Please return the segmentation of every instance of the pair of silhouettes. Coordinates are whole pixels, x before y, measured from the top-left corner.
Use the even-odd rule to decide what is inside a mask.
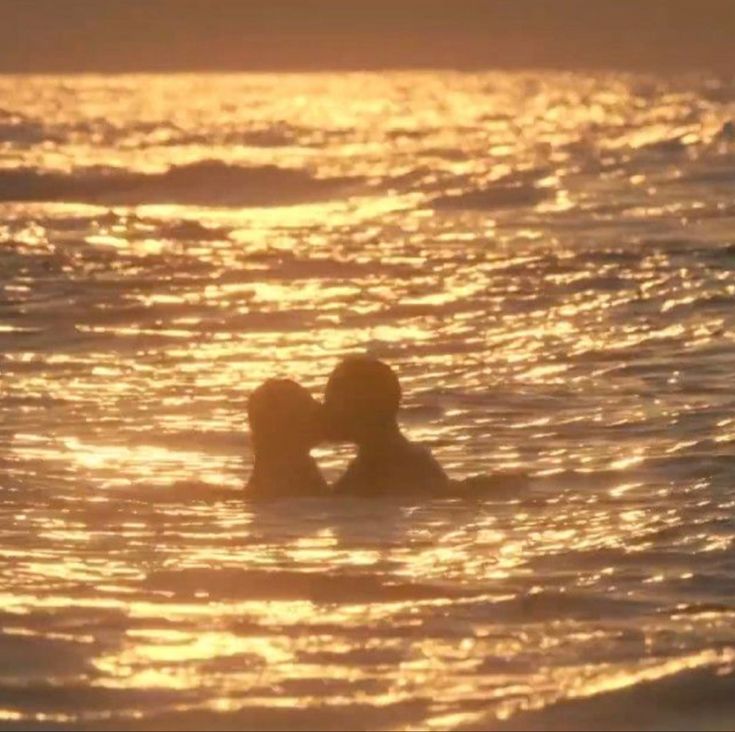
[[[351,357],[341,362],[329,377],[323,405],[316,401],[305,388],[288,379],[271,379],[255,390],[249,401],[248,410],[254,453],[254,466],[247,490],[254,497],[278,497],[326,494],[330,491],[310,451],[324,441],[356,443],[359,452],[343,476],[334,485],[331,492],[344,495],[377,496],[403,492],[442,493],[448,486],[447,476],[428,449],[411,442],[402,434],[398,423],[401,389],[396,374],[383,362],[367,357]]]

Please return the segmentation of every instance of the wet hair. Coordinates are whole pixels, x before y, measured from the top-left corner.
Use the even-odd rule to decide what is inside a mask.
[[[345,359],[336,367],[329,378],[325,393],[325,409],[329,436],[335,439],[353,439],[384,425],[395,422],[402,397],[401,389],[397,375],[388,365],[377,359],[365,356],[354,356]]]
[[[248,417],[255,447],[302,447],[306,449],[315,445],[319,438],[319,419],[320,405],[304,387],[289,379],[269,379],[253,391],[248,402]]]

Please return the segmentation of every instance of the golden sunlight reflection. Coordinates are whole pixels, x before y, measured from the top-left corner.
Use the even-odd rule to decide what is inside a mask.
[[[0,276],[0,659],[0,723],[18,727],[282,727],[412,729],[494,728],[505,720],[548,728],[567,702],[584,712],[606,698],[622,709],[652,706],[689,682],[729,714],[735,636],[732,630],[732,374],[735,279],[732,244],[733,90],[723,79],[651,79],[621,74],[393,72],[389,73],[1,78]],[[309,499],[251,502],[242,494],[252,457],[246,410],[251,391],[271,376],[294,378],[320,399],[329,373],[343,356],[365,350],[391,363],[405,392],[401,422],[410,438],[427,444],[454,479],[452,495],[430,501]],[[329,481],[339,475],[355,450],[324,443],[313,452]]]

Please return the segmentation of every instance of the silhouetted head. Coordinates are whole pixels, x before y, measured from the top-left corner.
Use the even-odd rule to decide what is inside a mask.
[[[401,398],[401,389],[397,376],[387,364],[371,357],[349,357],[341,362],[330,375],[325,393],[324,416],[327,437],[339,441],[344,440],[360,444],[395,426]]]
[[[270,379],[257,388],[251,395],[248,404],[248,414],[253,442],[256,451],[308,451],[320,442],[322,436],[321,421],[321,406],[306,389],[290,379]]]

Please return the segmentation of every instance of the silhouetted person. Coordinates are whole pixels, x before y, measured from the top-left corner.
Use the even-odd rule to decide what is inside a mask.
[[[402,434],[397,420],[402,391],[397,376],[385,363],[369,357],[350,357],[340,363],[330,376],[325,393],[324,417],[326,434],[331,439],[356,443],[359,453],[334,487],[335,493],[369,496],[415,492],[431,494],[444,492],[449,487],[446,474],[427,448],[411,442]]]
[[[247,486],[247,494],[254,497],[290,497],[326,494],[327,490],[326,482],[310,452],[322,439],[321,418],[321,407],[306,389],[289,379],[272,379],[259,386],[252,394],[247,405],[254,453],[254,467]]]

